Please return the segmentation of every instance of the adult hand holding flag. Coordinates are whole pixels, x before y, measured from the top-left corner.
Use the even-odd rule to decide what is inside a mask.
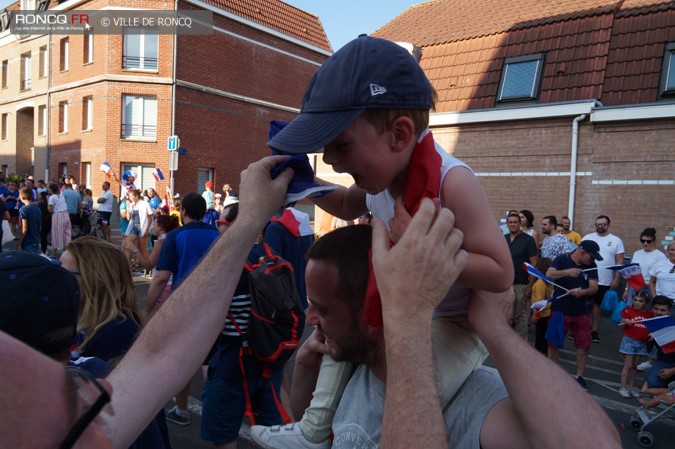
[[[653,337],[665,354],[675,353],[675,319],[669,316],[662,316],[643,320],[641,323],[645,325]]]

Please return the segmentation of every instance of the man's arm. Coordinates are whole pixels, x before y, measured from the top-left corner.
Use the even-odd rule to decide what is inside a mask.
[[[28,232],[28,221],[27,219],[22,217],[21,220],[21,226],[19,232],[17,245],[17,249],[21,250],[22,248],[22,242]]]
[[[484,449],[518,447],[542,448],[558,449],[575,449],[584,447],[621,448],[621,442],[612,422],[591,396],[580,388],[570,375],[538,352],[511,329],[507,322],[512,304],[512,295],[474,291],[469,302],[469,321],[486,346],[503,380],[509,395],[508,399],[497,404],[488,414],[481,433],[481,445]],[[527,438],[526,445],[512,439]]]
[[[621,276],[619,272],[615,270],[614,274],[610,287],[612,289],[616,289],[619,287],[620,283]],[[615,264],[617,265],[621,265],[624,263],[625,255],[624,253],[620,253],[615,255]]]
[[[320,197],[314,198],[308,198],[319,207],[330,214],[344,220],[353,220],[363,215],[368,211],[366,205],[366,191],[353,185],[348,188],[342,186]],[[315,183],[326,186],[335,184],[325,181],[315,176]]]
[[[173,294],[171,298],[147,324],[127,354],[107,379],[113,386],[112,404],[119,412],[109,422],[114,447],[120,449],[127,448],[133,440],[148,424],[176,391],[180,390],[198,369],[223,327],[233,294],[240,277],[241,269],[250,250],[250,242],[254,241],[268,219],[282,205],[293,170],[286,170],[275,179],[271,179],[270,170],[288,157],[272,156],[252,164],[242,173],[239,217],[228,231],[221,236],[199,264]]]
[[[376,218],[373,223],[373,265],[383,305],[384,337],[386,352],[386,378],[387,388],[383,415],[381,448],[402,447],[447,448],[446,428],[438,395],[433,359],[431,339],[431,323],[433,311],[443,298],[467,263],[467,253],[461,249],[462,232],[453,228],[455,216],[447,209],[437,210],[431,199],[424,199],[402,237],[394,247],[389,250],[389,234],[384,224]]]

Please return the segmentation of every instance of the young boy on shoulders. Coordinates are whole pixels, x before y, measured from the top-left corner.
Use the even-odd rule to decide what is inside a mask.
[[[439,198],[441,206],[448,208],[455,214],[455,227],[464,233],[464,248],[469,254],[468,264],[435,313],[433,338],[438,382],[443,405],[447,405],[469,374],[483,362],[487,352],[466,321],[466,312],[470,289],[503,292],[512,286],[514,274],[510,254],[477,178],[467,165],[451,156],[435,142],[428,126],[430,109],[434,107],[435,91],[415,58],[399,44],[363,35],[347,44],[325,62],[311,80],[304,97],[300,115],[267,143],[272,149],[287,153],[323,152],[323,160],[339,173],[347,173],[353,177],[355,184],[348,188],[341,187],[313,201],[328,213],[346,220],[355,219],[368,212],[390,225],[394,241],[423,197]],[[264,447],[282,447],[293,438],[304,447],[327,447],[324,443],[330,431],[331,414],[351,369],[324,357],[312,404],[298,425],[267,429],[256,425],[251,433],[255,441]],[[335,393],[318,403],[317,393],[328,384],[326,378],[343,381],[330,383]],[[332,185],[316,177],[316,182],[323,185]]]

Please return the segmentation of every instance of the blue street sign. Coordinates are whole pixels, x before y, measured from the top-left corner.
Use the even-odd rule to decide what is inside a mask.
[[[184,148],[179,148],[178,150],[178,154],[181,155],[185,155],[187,152],[188,151]]]
[[[175,135],[168,137],[167,145],[167,149],[170,151],[176,151],[179,147],[180,143],[180,139]]]

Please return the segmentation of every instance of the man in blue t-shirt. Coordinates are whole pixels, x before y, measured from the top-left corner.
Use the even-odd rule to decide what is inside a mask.
[[[42,214],[38,206],[32,204],[32,189],[23,187],[20,191],[20,199],[24,206],[19,211],[20,220],[18,242],[17,249],[38,254],[40,253],[40,246],[41,238],[40,234]]]
[[[171,276],[174,277],[170,288],[173,292],[190,273],[208,251],[212,244],[217,238],[219,234],[215,227],[201,221],[206,212],[206,201],[198,193],[189,193],[182,198],[180,212],[183,225],[169,232],[162,247],[156,267],[156,272],[148,290],[145,307],[146,313],[152,313]],[[191,423],[187,407],[187,402],[190,383],[176,395],[177,406],[167,413],[167,419],[180,425],[187,425]]]
[[[561,347],[564,343],[564,336],[570,331],[575,343],[577,367],[576,380],[585,391],[589,389],[583,376],[591,343],[592,321],[587,304],[598,289],[598,276],[595,260],[601,261],[602,257],[599,253],[599,246],[594,241],[583,241],[577,249],[571,253],[558,256],[552,263],[546,275],[558,284],[554,288],[554,299],[551,303],[552,314],[546,336],[549,341],[549,358],[557,362],[559,357]]]
[[[74,191],[72,185],[67,182],[64,185],[64,189],[62,195],[66,202],[68,213],[70,217],[71,225],[79,224],[79,210],[80,196],[78,192]]]

